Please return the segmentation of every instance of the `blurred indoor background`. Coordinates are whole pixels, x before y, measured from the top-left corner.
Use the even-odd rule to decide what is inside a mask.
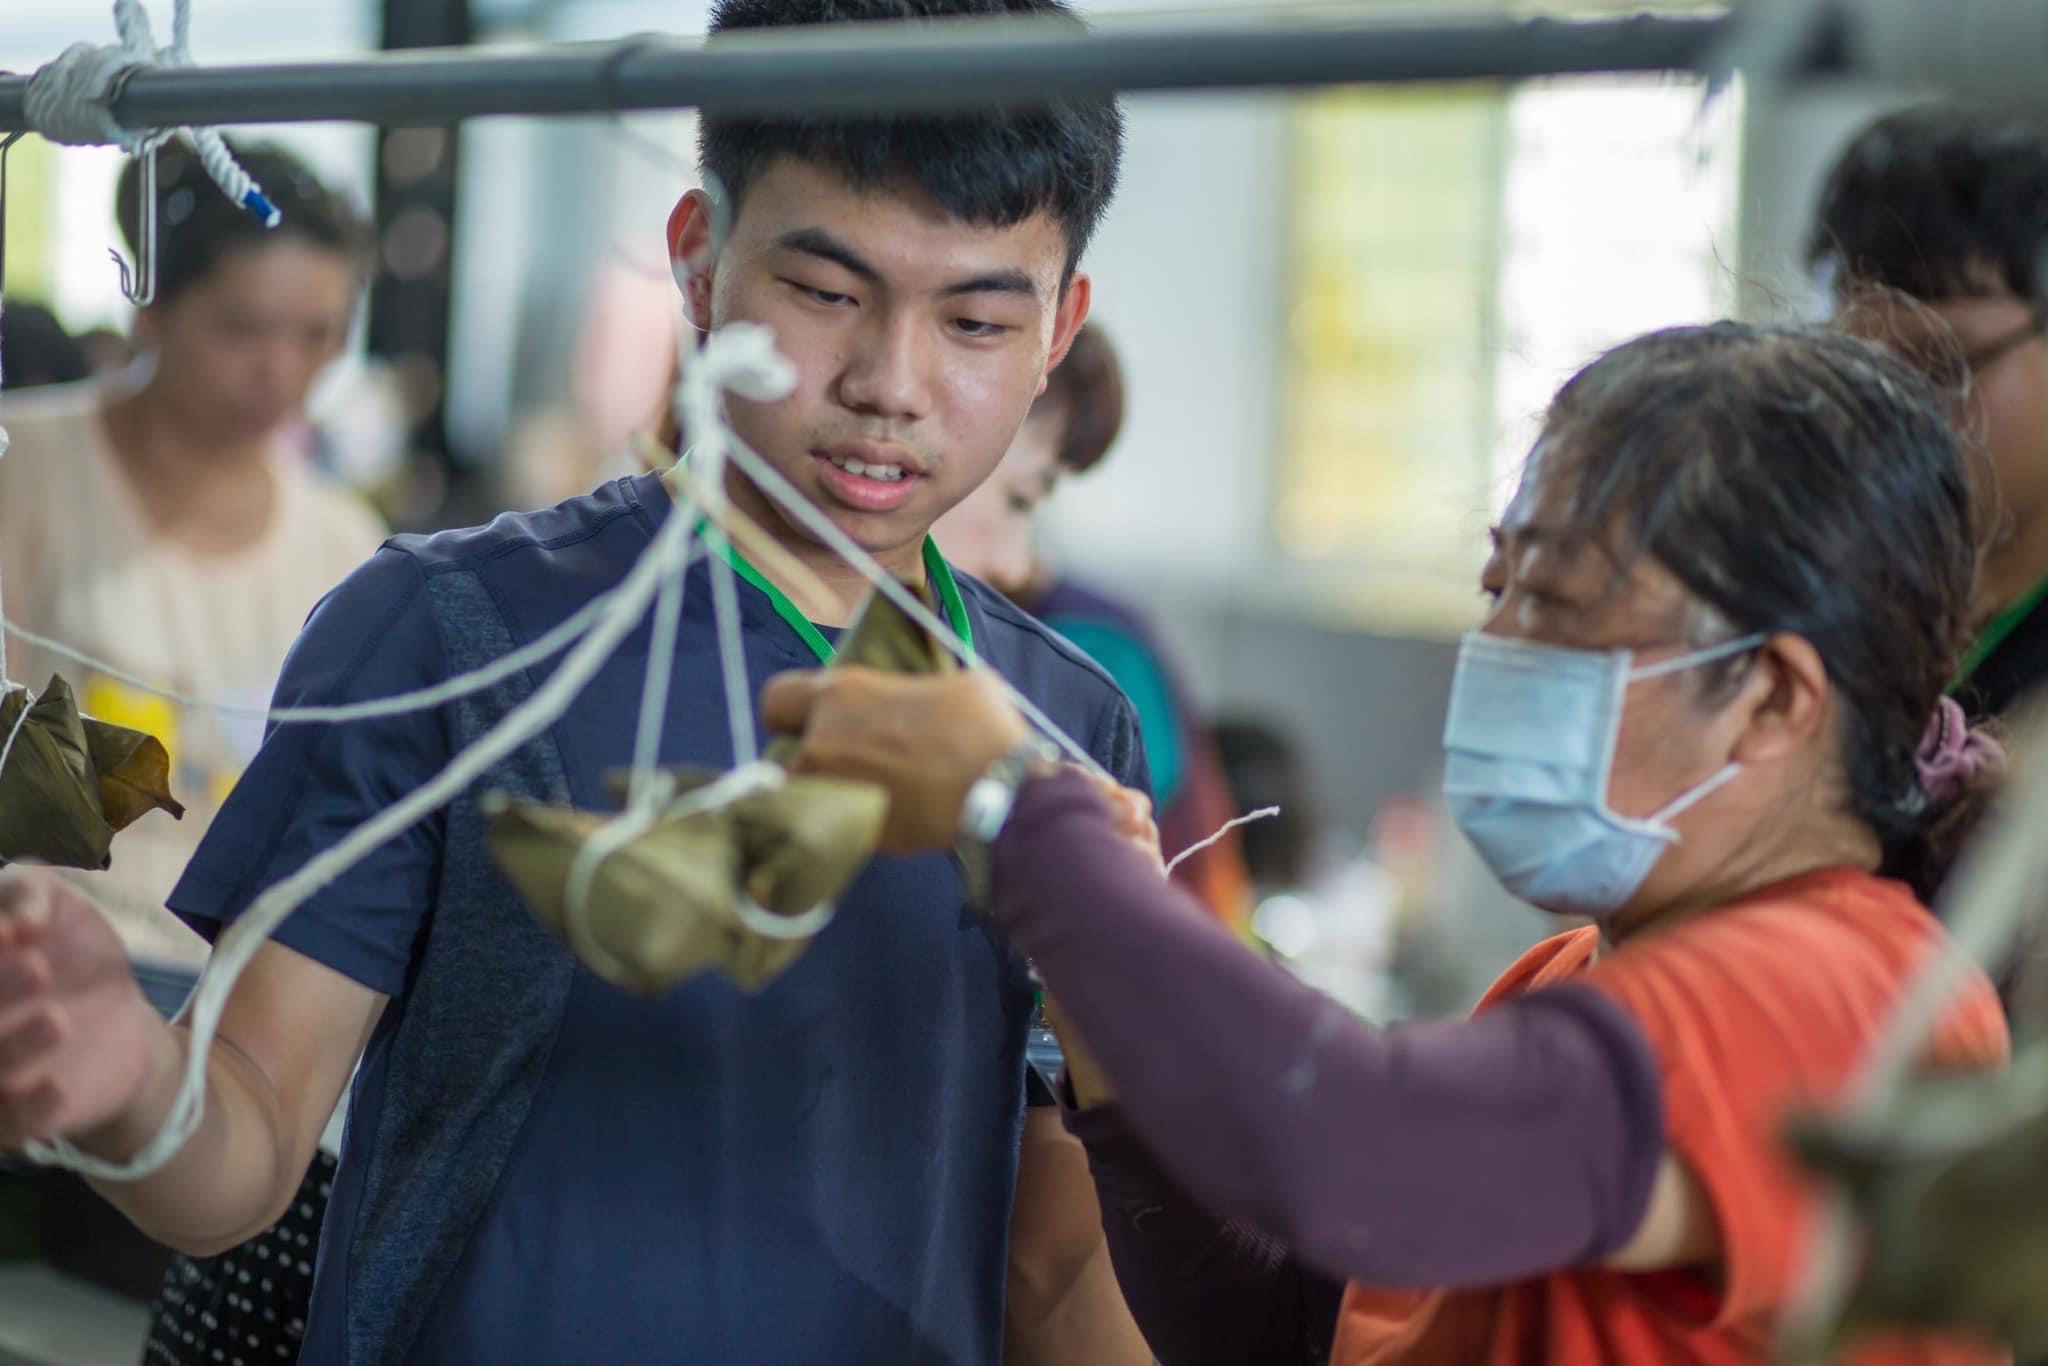
[[[1377,1017],[1459,1008],[1545,926],[1493,890],[1435,812],[1438,735],[1458,634],[1476,622],[1486,534],[1549,393],[1599,349],[1643,330],[1718,316],[1809,317],[1819,297],[1798,250],[1822,172],[1854,127],[1915,92],[1850,85],[1768,91],[1671,79],[1573,79],[1512,86],[1338,89],[1304,96],[1132,98],[1125,182],[1090,257],[1096,312],[1127,367],[1128,422],[1104,466],[1061,489],[1046,520],[1051,557],[1154,611],[1254,802],[1282,793],[1297,823],[1288,840],[1250,842],[1264,938],[1321,985]],[[626,468],[619,446],[659,405],[679,325],[661,229],[694,161],[694,119],[684,114],[480,121],[456,129],[305,125],[239,130],[292,148],[376,218],[377,271],[350,356],[324,379],[314,407],[318,460],[408,530],[454,524],[566,497]],[[207,65],[327,57],[393,46],[612,39],[644,31],[702,32],[705,5],[690,0],[197,0],[193,52]],[[31,136],[11,153],[7,227],[7,302],[45,302],[73,334],[128,325],[110,248],[117,151],[52,148]],[[110,37],[106,0],[28,0],[0,19],[0,68],[28,72],[73,41]],[[1141,0],[1092,0],[1095,17],[1168,8]],[[1561,3],[1540,8],[1576,13],[1625,7]]]

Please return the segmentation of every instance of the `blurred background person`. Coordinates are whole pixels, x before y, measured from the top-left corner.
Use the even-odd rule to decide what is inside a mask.
[[[174,145],[160,153],[156,299],[136,314],[133,333],[145,357],[135,371],[9,397],[0,412],[13,441],[0,467],[0,576],[13,620],[165,690],[243,707],[265,707],[286,650],[315,602],[381,542],[383,529],[363,502],[310,470],[305,404],[311,387],[348,339],[362,280],[364,231],[356,212],[282,151],[240,147],[237,154],[283,213],[279,227],[269,230],[213,187],[194,155]],[[9,657],[15,679],[36,688],[62,672],[89,714],[159,735],[172,757],[172,789],[187,808],[182,822],[152,814],[123,835],[108,871],[84,875],[140,963],[188,971],[204,961],[207,946],[162,909],[164,899],[261,735],[262,722],[181,706],[105,672],[17,642]],[[138,245],[139,176],[132,162],[119,183],[116,214],[133,251]]]
[[[83,379],[93,372],[88,352],[80,340],[72,337],[49,309],[28,301],[8,301],[0,313],[0,389],[13,390],[69,383]]]
[[[1958,698],[1980,716],[2011,715],[2048,676],[2048,433],[2048,277],[2048,125],[2025,115],[1982,108],[1932,104],[1885,115],[1861,130],[1835,163],[1823,189],[1809,245],[1810,257],[1828,278],[1842,324],[1894,346],[1963,394],[1962,424],[1986,458],[1972,462],[1992,528],[1975,604],[1979,628],[1955,681]]]
[[[1103,329],[1091,322],[1083,327],[1065,361],[1053,372],[1014,443],[990,478],[937,523],[933,532],[951,563],[992,585],[1072,642],[1108,671],[1137,710],[1152,775],[1152,797],[1168,859],[1215,833],[1239,812],[1193,696],[1142,609],[1115,594],[1060,572],[1039,556],[1033,530],[1039,511],[1063,479],[1096,468],[1113,445],[1123,425],[1125,401],[1122,368]],[[1236,831],[1181,863],[1175,877],[1225,923],[1242,930],[1248,923],[1252,893]]]
[[[1238,833],[1255,900],[1250,928],[1258,940],[1298,976],[1368,1020],[1390,1023],[1422,1012],[1449,993],[1439,989],[1443,948],[1430,934],[1425,894],[1437,830],[1433,806],[1410,794],[1392,797],[1375,813],[1363,839],[1330,818],[1310,757],[1284,724],[1247,713],[1218,717],[1212,735],[1224,773],[1240,809],[1279,808],[1279,815],[1242,826]]]
[[[236,154],[283,214],[271,230],[220,194],[190,152],[176,143],[160,152],[156,297],[134,317],[135,363],[115,373],[94,375],[86,353],[53,318],[17,304],[0,313],[8,394],[0,413],[13,441],[0,466],[0,580],[11,619],[112,666],[105,671],[17,641],[9,649],[10,674],[36,689],[61,672],[88,714],[157,734],[171,754],[173,790],[187,808],[182,822],[154,813],[122,834],[107,871],[76,874],[111,916],[154,1003],[169,1013],[186,997],[209,947],[162,908],[173,884],[263,734],[261,717],[227,716],[170,701],[117,676],[115,670],[196,699],[261,710],[303,620],[326,591],[375,550],[386,533],[370,507],[327,473],[335,443],[307,419],[308,395],[349,339],[365,272],[366,228],[355,210],[282,150],[237,145]],[[262,1296],[209,1261],[172,1260],[149,1361],[211,1361],[214,1346],[296,1346],[284,1328],[304,1315],[306,1277],[294,1277],[298,1258],[276,1258]],[[46,1235],[53,1254],[139,1294],[160,1275],[164,1254],[139,1247],[77,1182],[54,1180],[44,1226],[93,1229],[95,1246],[71,1251]],[[305,1250],[317,1235],[341,1120],[338,1113],[292,1215],[262,1239]],[[118,183],[115,213],[132,252],[138,243],[139,177],[132,161]],[[17,397],[14,382],[39,373],[67,382]]]

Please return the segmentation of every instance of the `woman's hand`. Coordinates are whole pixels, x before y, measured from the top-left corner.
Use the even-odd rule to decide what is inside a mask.
[[[1154,819],[1151,798],[1144,793],[1125,787],[1107,776],[1075,767],[1093,782],[1108,808],[1112,824],[1117,833],[1142,854],[1163,876],[1165,867],[1159,832]]]
[[[800,735],[800,745],[791,770],[872,782],[890,792],[890,808],[881,843],[884,852],[909,854],[948,848],[954,843],[966,794],[993,762],[1028,738],[1027,727],[991,674],[980,668],[937,677],[897,675],[850,666],[825,670],[784,674],[770,681],[762,696],[762,717],[772,730]]]

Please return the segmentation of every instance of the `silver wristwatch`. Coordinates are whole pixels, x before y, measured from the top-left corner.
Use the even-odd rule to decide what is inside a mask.
[[[1014,806],[1019,788],[1028,778],[1050,771],[1058,762],[1057,752],[1045,741],[1033,735],[996,758],[970,786],[963,800],[955,847],[970,905],[985,915],[990,905],[992,872],[992,846],[1006,824]]]

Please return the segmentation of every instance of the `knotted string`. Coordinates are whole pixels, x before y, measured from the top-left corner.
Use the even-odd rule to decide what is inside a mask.
[[[277,225],[281,215],[236,159],[215,127],[139,130],[123,125],[113,116],[112,105],[126,80],[139,70],[192,67],[190,51],[190,0],[174,0],[172,42],[160,47],[155,42],[149,17],[140,0],[115,0],[113,11],[119,42],[107,45],[75,43],[31,76],[23,99],[26,124],[54,143],[78,146],[112,145],[135,157],[150,155],[176,131],[182,131],[194,148],[203,167],[222,192],[271,228]],[[146,242],[138,249],[153,250]]]

